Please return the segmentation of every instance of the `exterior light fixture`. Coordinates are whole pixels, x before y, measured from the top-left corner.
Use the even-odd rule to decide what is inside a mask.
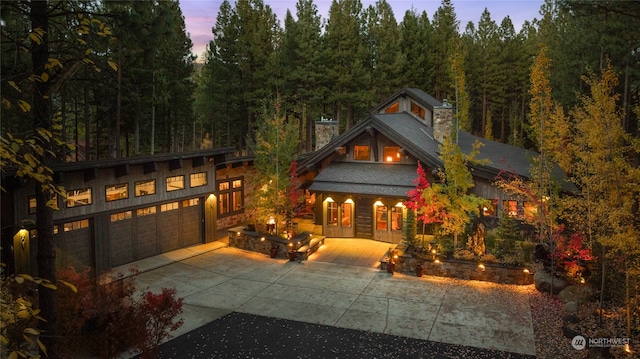
[[[436,254],[437,252],[437,250],[436,249],[432,249],[431,252],[432,254]]]
[[[383,203],[379,200],[375,202],[374,205],[377,206],[383,206]]]
[[[395,206],[396,207],[404,207],[404,203],[401,201],[402,202],[398,202]]]
[[[398,255],[394,255],[393,258],[396,259],[398,258]]]
[[[349,198],[343,203],[347,203],[352,204],[355,202],[350,198]]]
[[[529,270],[525,268],[523,271],[525,274],[530,274],[530,271]]]
[[[237,231],[239,232],[236,232],[236,235],[239,236],[241,235],[241,232]]]
[[[434,263],[439,264],[441,263],[440,260],[436,259],[435,261],[434,259]]]
[[[483,264],[479,264],[478,267],[481,271],[485,271],[485,266]]]
[[[261,242],[264,242],[266,239],[263,235],[260,239]]]
[[[330,197],[328,197],[324,200],[327,202],[334,202],[334,200]]]

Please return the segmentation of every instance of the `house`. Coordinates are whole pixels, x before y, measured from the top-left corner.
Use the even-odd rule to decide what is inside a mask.
[[[245,194],[251,192],[246,182],[253,170],[252,159],[236,157],[234,148],[217,149],[116,159],[59,163],[52,166],[56,182],[66,189],[68,196],[65,200],[56,197],[57,210],[53,211],[57,269],[72,266],[78,271],[90,266],[99,274],[118,266],[178,249],[217,240],[220,229],[247,221]],[[6,190],[2,195],[2,259],[10,273],[36,273],[37,234],[33,224],[35,220],[35,201],[33,185],[8,173],[3,173],[3,186]]]
[[[404,88],[374,108],[368,117],[347,131],[329,140],[324,140],[325,145],[299,162],[298,167],[300,178],[314,200],[316,224],[322,224],[323,234],[328,237],[351,237],[366,238],[398,244],[402,238],[402,229],[407,210],[402,203],[408,199],[407,192],[415,187],[417,164],[420,160],[431,183],[436,181],[434,173],[443,166],[439,153],[439,146],[455,126],[453,108],[446,101],[440,102],[420,89]],[[538,153],[505,144],[480,138],[459,130],[457,142],[463,153],[470,153],[475,140],[483,143],[478,158],[486,161],[481,165],[476,165],[471,169],[475,184],[473,193],[490,201],[491,205],[483,209],[484,216],[496,216],[504,211],[510,215],[519,217],[533,215],[537,209],[533,204],[503,192],[494,183],[495,177],[503,170],[529,178],[531,161]],[[555,175],[564,178],[564,174],[557,168]]]

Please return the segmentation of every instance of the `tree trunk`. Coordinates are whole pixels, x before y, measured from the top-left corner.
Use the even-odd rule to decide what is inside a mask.
[[[47,190],[43,190],[42,185],[38,182],[35,186],[36,208],[37,249],[38,276],[55,284],[55,249],[53,239],[53,211],[47,204],[53,195]],[[48,40],[48,6],[46,1],[31,1],[30,6],[30,15],[32,30],[39,29],[43,31],[41,44],[34,44],[31,51],[33,69],[36,74],[41,74],[44,70],[49,58]],[[45,334],[41,338],[49,353],[55,353],[56,322],[55,313],[55,296],[53,291],[40,285],[39,289],[38,302],[41,314],[45,321],[39,321],[39,326]],[[49,97],[50,93],[50,81],[33,81],[34,120],[33,125],[34,129],[40,127],[51,131],[52,125],[51,105]],[[41,161],[43,166],[49,166],[51,161],[51,142],[42,140],[41,145],[44,149]]]

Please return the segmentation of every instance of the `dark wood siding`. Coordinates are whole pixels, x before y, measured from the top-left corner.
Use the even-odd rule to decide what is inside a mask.
[[[365,198],[357,199],[355,208],[356,224],[356,232],[355,234],[357,238],[363,238],[372,239],[373,237],[372,232],[373,214],[372,216],[373,200]]]
[[[144,259],[159,254],[157,232],[157,215],[159,214],[155,213],[135,218],[136,222],[135,227],[135,241],[137,248],[137,259]]]
[[[186,207],[181,209],[182,221],[181,223],[183,227],[181,231],[182,237],[183,247],[194,245],[202,243],[202,201],[198,205]]]

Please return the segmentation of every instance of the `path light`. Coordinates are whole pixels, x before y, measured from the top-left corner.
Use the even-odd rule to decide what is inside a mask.
[[[242,233],[238,231],[237,233],[236,231],[236,235],[239,237],[241,234]]]
[[[526,268],[522,271],[526,274],[530,274],[530,271]]]
[[[483,264],[479,264],[478,267],[481,271],[485,271],[485,266]]]
[[[632,352],[631,348],[629,343],[626,343],[624,346],[624,351],[629,354],[633,353]]]
[[[264,242],[266,239],[263,235],[260,239],[261,242]]]
[[[436,259],[434,262],[434,263],[439,264],[441,263],[440,260]]]

